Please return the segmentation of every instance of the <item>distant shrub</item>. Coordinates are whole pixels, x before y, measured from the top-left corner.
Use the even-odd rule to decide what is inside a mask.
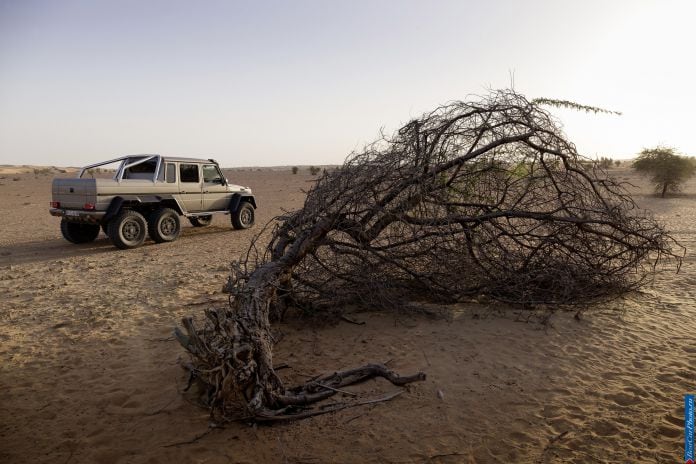
[[[660,193],[663,198],[667,192],[678,192],[682,183],[684,182],[696,173],[696,160],[691,157],[677,155],[673,148],[659,146],[651,149],[643,149],[633,164],[633,168],[640,173],[650,177],[655,189],[656,193]]]
[[[47,168],[34,168],[33,171],[35,177],[37,177],[40,175],[48,175],[51,173],[51,169]]]
[[[300,169],[296,166],[293,166],[292,168],[292,172],[293,174],[297,174],[299,170]]]
[[[322,169],[318,168],[320,167],[310,166],[309,170],[311,175],[317,175],[320,171]]]
[[[114,169],[110,169],[97,167],[98,168],[93,168],[87,169],[84,174],[93,178],[98,174],[106,174],[115,172],[115,170]],[[62,172],[67,172],[64,170],[60,170],[60,169],[57,171]]]
[[[604,169],[607,169],[613,166],[613,159],[608,157],[601,157],[597,162],[598,166]]]
[[[14,181],[19,181],[22,179],[19,177],[15,177],[11,179]]]
[[[619,167],[621,165],[621,161],[619,160],[615,160],[615,162],[614,162],[616,167]]]

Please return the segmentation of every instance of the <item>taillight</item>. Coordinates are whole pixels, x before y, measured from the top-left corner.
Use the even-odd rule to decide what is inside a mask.
[[[93,210],[95,209],[95,205],[91,203],[85,203],[83,209],[86,210]]]
[[[56,201],[51,201],[50,204],[51,207],[54,208],[60,208],[60,202]]]

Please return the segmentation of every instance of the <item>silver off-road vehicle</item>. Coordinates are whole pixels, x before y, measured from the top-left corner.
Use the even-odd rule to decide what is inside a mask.
[[[53,180],[50,214],[61,217],[61,231],[65,239],[76,244],[90,242],[96,239],[101,228],[117,247],[123,249],[136,247],[142,244],[148,234],[157,243],[175,241],[181,233],[180,216],[186,216],[194,227],[202,227],[210,224],[213,214],[230,214],[232,226],[236,229],[250,228],[254,222],[256,202],[250,188],[230,184],[214,160],[209,160],[152,155],[134,155],[109,160],[84,167],[77,178]],[[100,167],[119,163],[112,178],[94,178],[94,173],[103,171]]]

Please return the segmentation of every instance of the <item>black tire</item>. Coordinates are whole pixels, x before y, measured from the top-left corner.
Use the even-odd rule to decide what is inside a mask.
[[[150,237],[157,243],[171,242],[177,239],[180,235],[181,229],[180,219],[178,214],[175,210],[168,208],[162,208],[151,213],[148,217],[148,229]]]
[[[235,229],[248,229],[254,225],[255,216],[255,212],[253,206],[248,202],[242,202],[237,210],[231,214],[231,220],[232,224]]]
[[[81,223],[68,221],[64,217],[61,221],[61,231],[64,238],[71,243],[78,244],[91,242],[95,240],[99,233],[99,225]]]
[[[110,220],[107,227],[109,237],[114,245],[121,249],[126,249],[138,247],[143,243],[147,235],[147,223],[144,217],[140,213],[130,210],[124,210],[115,217]]]
[[[208,215],[204,216],[192,217],[188,218],[193,227],[204,227],[210,225],[212,221],[212,215]]]

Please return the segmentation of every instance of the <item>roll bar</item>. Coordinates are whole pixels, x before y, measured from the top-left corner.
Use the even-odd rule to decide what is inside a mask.
[[[85,172],[90,169],[120,161],[122,162],[113,178],[119,182],[122,180],[125,170],[129,168],[143,163],[155,158],[157,159],[157,164],[152,181],[156,182],[160,170],[162,165],[162,159],[161,155],[129,155],[89,165],[82,168],[77,178],[82,178]],[[135,161],[128,163],[124,161],[135,158],[140,158]]]

